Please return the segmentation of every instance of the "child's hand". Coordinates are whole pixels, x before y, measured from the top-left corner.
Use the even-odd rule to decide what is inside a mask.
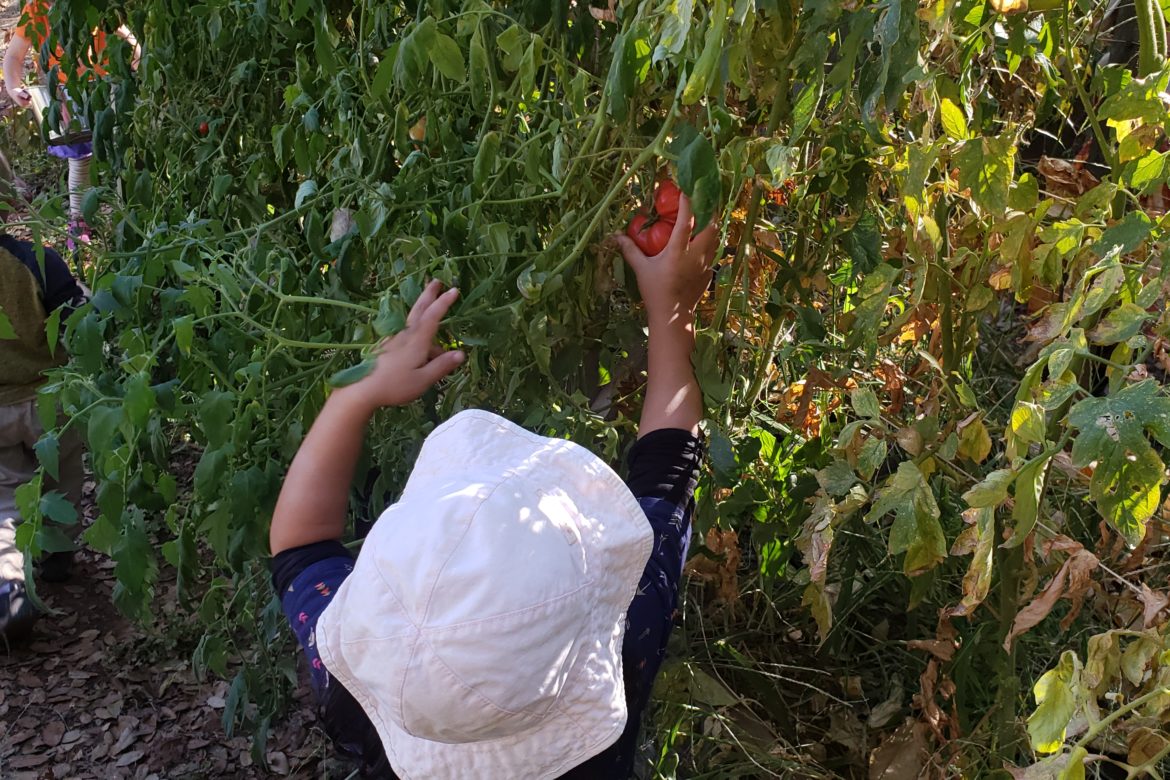
[[[32,101],[30,92],[26,89],[22,87],[16,87],[6,90],[9,96],[15,104],[25,108],[29,107]]]
[[[647,257],[628,236],[621,234],[615,236],[626,261],[634,271],[650,322],[670,323],[680,317],[690,321],[700,300],[710,283],[710,268],[718,237],[714,222],[691,240],[693,216],[689,199],[684,195],[680,195],[677,219],[668,244],[658,255]]]
[[[439,326],[458,296],[458,288],[452,288],[441,294],[441,283],[434,279],[427,286],[409,313],[405,329],[380,343],[374,370],[360,381],[335,391],[334,396],[359,404],[371,413],[379,407],[403,405],[416,400],[429,388],[456,369],[466,358],[462,351],[444,351],[435,341]]]

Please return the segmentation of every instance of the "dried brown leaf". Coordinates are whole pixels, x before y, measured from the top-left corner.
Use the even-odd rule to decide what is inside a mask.
[[[917,780],[922,774],[930,755],[927,730],[926,725],[909,717],[905,722],[891,735],[870,753],[868,780]]]
[[[929,653],[940,660],[947,662],[952,661],[956,648],[954,642],[945,640],[935,639],[933,640],[911,640],[907,642],[907,648],[914,650],[921,650]]]
[[[1130,732],[1127,738],[1128,755],[1127,762],[1132,766],[1140,766],[1162,753],[1170,742],[1165,734],[1148,727],[1143,726],[1137,728]]]
[[[1150,628],[1164,621],[1163,612],[1170,603],[1170,595],[1151,590],[1144,581],[1141,585],[1141,592],[1140,599],[1143,605],[1143,628]],[[1159,616],[1163,617],[1159,621]]]

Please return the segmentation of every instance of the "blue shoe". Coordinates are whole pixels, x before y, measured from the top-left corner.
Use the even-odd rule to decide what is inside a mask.
[[[23,583],[12,581],[0,583],[0,636],[9,641],[25,638],[31,633],[33,625],[41,615],[29,597]]]

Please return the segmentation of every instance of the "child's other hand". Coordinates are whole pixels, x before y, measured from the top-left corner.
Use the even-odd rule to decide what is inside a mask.
[[[461,350],[445,351],[436,342],[437,329],[459,295],[457,287],[441,292],[442,283],[432,279],[411,309],[404,330],[384,340],[379,347],[374,370],[360,381],[335,391],[333,395],[361,405],[371,413],[379,407],[403,405],[416,400],[428,389],[464,362],[466,356]]]
[[[621,234],[615,236],[625,260],[634,270],[650,323],[670,323],[682,316],[689,323],[702,296],[709,286],[711,265],[718,238],[714,222],[692,239],[693,214],[689,200],[685,195],[680,195],[677,219],[668,244],[658,255],[647,257],[628,236]]]

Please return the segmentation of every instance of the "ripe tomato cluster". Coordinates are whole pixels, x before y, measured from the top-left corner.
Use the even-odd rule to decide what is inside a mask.
[[[666,179],[659,183],[655,191],[653,208],[657,219],[648,224],[651,216],[644,210],[639,211],[631,220],[627,229],[627,234],[647,256],[655,256],[662,252],[668,243],[674,228],[679,208],[680,189],[673,181]]]

